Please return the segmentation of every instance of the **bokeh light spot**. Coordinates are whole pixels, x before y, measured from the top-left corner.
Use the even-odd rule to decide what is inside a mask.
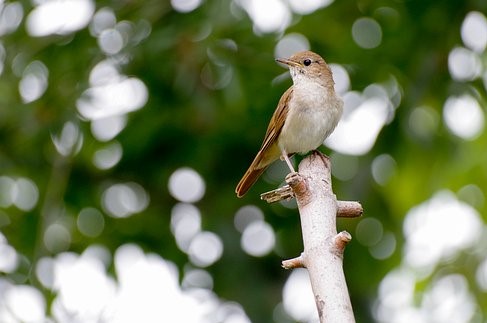
[[[346,155],[335,152],[331,154],[331,159],[333,167],[332,172],[333,176],[342,181],[346,181],[352,179],[356,175],[358,171],[359,163],[358,158],[355,156]]]
[[[397,269],[389,272],[380,283],[378,291],[378,302],[374,314],[379,322],[418,322],[417,320],[409,321],[404,321],[404,315],[408,316],[407,319],[412,319],[409,316],[409,309],[408,307],[413,301],[415,286],[415,277],[411,271],[404,269]]]
[[[234,223],[235,227],[238,231],[242,233],[248,225],[254,222],[259,221],[264,221],[264,215],[261,209],[254,205],[245,205],[238,210],[235,215],[234,219]]]
[[[245,228],[242,235],[241,240],[241,245],[243,250],[248,254],[253,256],[260,257],[265,255],[272,251],[274,247],[275,243],[275,234],[273,229],[270,225],[263,221],[254,221]]]
[[[372,170],[372,175],[374,179],[378,184],[382,185],[386,185],[390,179],[395,173],[397,165],[394,159],[390,155],[386,154],[382,154],[374,158],[371,166]]]
[[[53,223],[45,230],[44,235],[44,244],[47,250],[55,254],[68,249],[71,243],[71,234],[68,230],[63,224],[57,223]]]
[[[98,319],[105,309],[105,305],[114,299],[115,293],[115,283],[105,273],[105,268],[103,263],[96,258],[85,256],[78,257],[68,254],[61,254],[58,258],[55,267],[55,282],[54,289],[58,292],[55,303],[69,313],[78,317],[80,322],[86,322]]]
[[[283,303],[285,311],[295,320],[301,322],[318,322],[318,315],[310,282],[308,273],[306,269],[294,269],[288,278],[283,289]]]
[[[483,13],[475,11],[472,11],[467,14],[462,24],[461,29],[461,36],[464,44],[474,51],[478,53],[482,53],[485,49],[487,45],[487,19]]]
[[[198,317],[202,315],[200,308],[196,308],[193,300],[183,295],[178,285],[178,271],[175,265],[153,254],[145,255],[137,245],[129,244],[118,248],[115,254],[115,268],[119,282],[118,295],[117,300],[109,307],[110,321],[123,323],[153,321],[165,321],[174,318],[183,322],[196,322]]]
[[[460,201],[449,191],[440,191],[429,200],[411,209],[406,216],[403,228],[406,239],[405,250],[405,261],[411,266],[415,268],[427,268],[436,265],[441,259],[454,257],[458,252],[475,244],[479,238],[482,231],[483,225],[478,212],[469,205]],[[437,230],[439,226],[442,230]]]
[[[465,202],[478,209],[480,209],[484,206],[485,198],[484,191],[478,186],[474,184],[467,184],[460,189],[457,194],[459,199]]]
[[[24,14],[22,4],[19,2],[2,3],[4,2],[0,3],[0,36],[14,32],[17,29],[21,22]]]
[[[19,258],[16,250],[5,241],[5,242],[0,242],[0,272],[6,273],[10,273],[16,270],[18,266]]]
[[[190,244],[195,235],[201,231],[201,214],[198,208],[191,204],[183,203],[177,203],[173,208],[171,214],[171,230],[176,240],[177,245],[182,251],[187,252]]]
[[[206,271],[202,269],[191,269],[186,272],[182,281],[181,286],[184,288],[198,288],[213,289],[213,279],[211,275]]]
[[[98,119],[93,120],[91,123],[91,132],[96,139],[100,141],[105,142],[111,140],[117,136],[125,127],[127,122],[127,118],[126,115],[114,115],[114,116]]]
[[[6,50],[2,43],[0,41],[0,75],[2,75],[5,65],[5,61],[7,54],[6,55]]]
[[[421,139],[429,139],[436,134],[438,127],[440,123],[440,117],[436,110],[425,106],[415,108],[411,113],[408,120],[408,127],[411,132],[417,137]]]
[[[205,184],[201,176],[196,171],[192,169],[187,167],[177,169],[170,177],[169,180],[169,190],[172,196],[182,202],[190,202],[188,203],[199,201],[203,196],[205,192]]]
[[[252,20],[254,24],[254,30],[258,33],[266,33],[282,31],[291,23],[291,13],[288,7],[280,0],[268,0],[264,1],[258,0],[238,0],[235,2],[245,9]]]
[[[114,27],[116,23],[116,18],[114,13],[112,9],[107,7],[105,7],[98,10],[94,15],[90,25],[90,31],[93,36],[97,37],[103,31],[110,28]]]
[[[79,112],[85,119],[92,120],[100,119],[125,114],[139,109],[143,107],[147,101],[148,97],[148,91],[146,86],[141,80],[137,78],[120,75],[113,62],[105,60],[96,65],[92,70],[90,74],[90,83],[91,87],[86,90],[77,101],[76,105]]]
[[[36,276],[39,281],[45,288],[52,289],[54,285],[54,270],[55,262],[52,258],[44,257],[40,259],[39,259],[36,265],[35,271],[36,275]]]
[[[333,74],[333,78],[335,82],[335,91],[340,94],[344,94],[345,93],[349,90],[350,86],[350,78],[348,73],[346,69],[340,65],[339,64],[335,64],[331,63],[333,64],[329,64],[330,69],[331,69]]]
[[[40,291],[39,291],[33,287],[24,285],[19,285],[17,286],[13,286],[5,292],[4,301],[13,315],[21,322],[45,322],[46,303]]]
[[[356,231],[357,240],[362,244],[366,246],[373,246],[377,244],[381,240],[383,236],[383,226],[381,222],[375,218],[371,217],[368,217],[363,219],[357,224]]]
[[[193,11],[201,5],[202,0],[171,0],[171,4],[174,9],[179,12],[185,13]]]
[[[473,296],[469,293],[468,283],[465,277],[459,274],[450,274],[434,281],[430,289],[426,290],[423,299],[423,307],[430,317],[430,322],[471,322],[476,310]]]
[[[39,191],[37,187],[33,181],[27,178],[18,178],[15,182],[10,191],[11,197],[13,204],[17,206],[21,210],[25,211],[29,211],[34,208],[38,201],[39,195]]]
[[[219,236],[211,232],[206,232],[204,231],[199,233],[195,236],[191,242],[188,250],[188,254],[191,261],[194,265],[201,267],[206,267],[211,265],[220,259],[223,252],[223,244]]]
[[[487,259],[484,259],[477,268],[476,275],[476,280],[479,286],[483,291],[487,292]]]
[[[39,5],[30,12],[26,24],[28,33],[35,37],[47,36],[53,34],[65,35],[84,28],[89,22],[93,14],[95,7],[94,3],[89,0],[49,0],[45,1],[41,1]]]
[[[122,77],[119,72],[115,64],[112,60],[103,60],[94,66],[90,73],[89,78],[90,85],[95,86],[101,86],[106,85],[120,81]]]
[[[293,12],[302,15],[310,14],[315,11],[321,8],[325,7],[329,5],[334,1],[332,0],[288,0],[288,2]]]
[[[345,102],[345,110],[344,115],[333,133],[325,140],[325,144],[336,152],[349,155],[362,155],[367,153],[373,146],[381,129],[387,123],[392,107],[390,102],[387,98],[379,97],[374,97],[363,100],[359,97],[359,104],[356,108],[352,106],[358,103],[355,96],[349,92],[343,98]]]
[[[111,251],[106,247],[102,245],[95,244],[91,244],[88,248],[83,251],[82,256],[88,259],[94,259],[97,261],[99,261],[107,268],[111,265],[112,259]]]
[[[448,60],[448,65],[449,71],[451,75],[454,80],[463,81],[469,81],[473,80],[477,78],[481,75],[482,69],[482,63],[478,55],[468,49],[461,47],[456,47],[449,53]]]
[[[47,88],[48,84],[48,77],[49,73],[47,68],[42,62],[38,61],[34,61],[27,66],[24,71],[22,78],[19,83],[19,91],[21,96],[24,103],[29,103],[38,99],[42,96]]]
[[[382,30],[380,25],[373,19],[364,17],[358,19],[353,23],[352,30],[352,34],[353,38],[357,45],[363,48],[367,49],[371,49],[379,46],[382,40]]]
[[[112,55],[116,54],[121,51],[124,46],[124,42],[122,36],[118,30],[113,28],[114,29],[106,29],[102,31],[98,38],[98,44],[101,50],[107,54]]]
[[[394,234],[391,232],[387,232],[383,234],[383,235],[381,240],[376,244],[368,248],[372,256],[376,259],[383,260],[389,258],[393,254],[396,249],[397,241]]]
[[[264,180],[270,183],[277,184],[281,182],[282,182],[285,177],[289,172],[289,169],[285,162],[274,162],[268,167],[263,176]],[[295,164],[295,160],[292,156],[290,160],[292,164]]]
[[[82,147],[83,141],[83,134],[75,123],[71,122],[66,122],[63,127],[61,133],[58,135],[51,135],[51,138],[55,147],[59,154],[63,156],[67,156],[78,153]]]
[[[304,35],[297,33],[290,33],[281,38],[275,47],[274,54],[276,58],[288,58],[294,54],[300,51],[309,50],[310,46],[308,39]]]
[[[105,170],[114,167],[121,159],[123,153],[121,144],[117,142],[114,142],[98,150],[94,153],[93,160],[94,165],[99,169]]]
[[[6,208],[10,207],[13,203],[15,198],[14,194],[15,180],[7,176],[0,176],[0,207]]]
[[[80,232],[84,235],[88,237],[95,237],[99,236],[102,232],[104,228],[105,222],[104,218],[100,211],[94,208],[84,208],[79,212],[77,219],[77,226]]]
[[[454,134],[462,139],[471,140],[475,139],[481,134],[484,128],[484,113],[477,100],[467,94],[459,97],[452,97],[448,98],[443,107],[443,114],[444,120],[449,130]]]
[[[124,218],[143,211],[149,205],[149,196],[142,186],[133,182],[122,184],[115,184],[106,189],[102,196],[102,205],[105,211],[110,215],[117,218]]]

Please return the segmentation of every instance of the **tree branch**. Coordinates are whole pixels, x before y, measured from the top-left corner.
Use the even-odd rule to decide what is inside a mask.
[[[346,245],[351,239],[351,235],[347,232],[336,233],[336,218],[338,213],[347,217],[360,216],[363,212],[360,204],[356,202],[338,202],[332,190],[331,183],[330,160],[319,152],[313,152],[299,164],[299,173],[291,173],[285,178],[297,200],[301,221],[304,251],[299,257],[281,262],[284,268],[306,267],[308,270],[318,312],[321,323],[330,322],[355,322],[352,308],[343,271],[343,252]]]
[[[360,217],[363,213],[363,209],[360,203],[355,201],[337,201],[337,217],[352,218],[356,217]],[[266,201],[268,203],[273,203],[294,198],[294,194],[290,186],[291,185],[285,185],[277,189],[261,194],[261,199]]]
[[[300,255],[300,256],[290,259],[282,261],[282,267],[286,269],[303,268],[305,268],[303,254]]]

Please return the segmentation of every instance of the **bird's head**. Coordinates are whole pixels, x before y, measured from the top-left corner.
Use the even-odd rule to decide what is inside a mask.
[[[333,86],[334,82],[332,77],[332,73],[328,65],[320,55],[310,51],[303,51],[295,54],[288,58],[277,58],[276,61],[286,65],[289,67],[294,84],[297,84],[304,80],[307,81],[316,81],[322,83],[327,86]]]

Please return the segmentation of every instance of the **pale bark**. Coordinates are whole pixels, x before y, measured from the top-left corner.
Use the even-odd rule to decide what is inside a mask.
[[[297,201],[301,221],[304,251],[299,257],[283,261],[282,265],[286,268],[306,267],[308,271],[321,323],[342,323],[355,322],[354,316],[343,271],[343,254],[345,246],[351,239],[351,235],[347,232],[336,233],[336,219],[337,215],[349,217],[361,216],[362,208],[358,202],[347,202],[337,201],[332,189],[331,182],[330,160],[319,152],[313,152],[299,164],[299,173],[288,174],[286,181],[289,185]]]

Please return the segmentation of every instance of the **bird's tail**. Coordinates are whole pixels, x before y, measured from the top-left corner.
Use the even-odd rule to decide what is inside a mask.
[[[280,151],[277,145],[271,145],[269,146],[263,146],[259,151],[248,169],[238,184],[235,191],[238,197],[242,197],[250,188],[257,180],[260,176],[267,168],[271,163],[278,159],[280,155]]]
[[[253,162],[252,164],[243,176],[239,183],[238,184],[235,191],[237,195],[239,198],[243,196],[257,180],[267,167],[268,166],[261,168],[256,168]]]

